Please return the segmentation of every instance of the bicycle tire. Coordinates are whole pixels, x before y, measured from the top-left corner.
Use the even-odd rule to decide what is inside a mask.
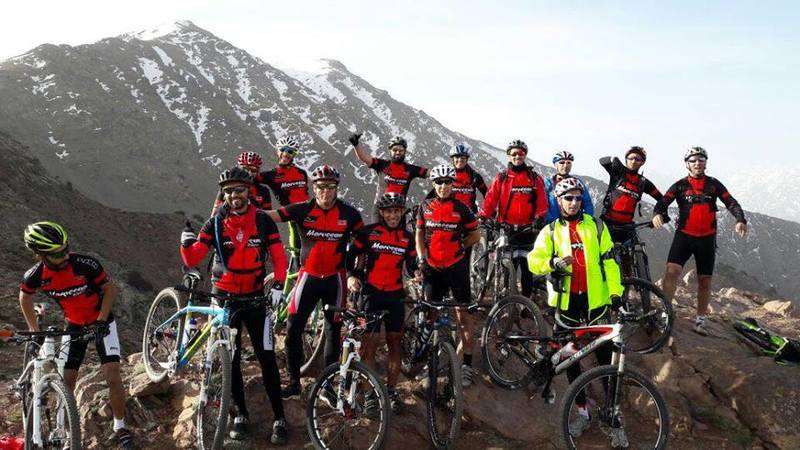
[[[213,349],[220,362],[219,369],[222,383],[219,392],[219,399],[210,397],[208,392],[210,381],[214,376],[214,360],[209,367],[204,367],[203,382],[201,388],[200,400],[197,405],[195,426],[196,426],[198,450],[217,450],[222,449],[227,430],[228,414],[232,398],[231,384],[232,380],[232,364],[230,352],[226,347],[219,345]],[[204,419],[205,408],[216,408],[216,424],[213,424],[213,435],[209,443],[204,438],[206,426]]]
[[[490,311],[481,335],[481,349],[484,368],[489,375],[493,383],[505,389],[514,390],[528,385],[534,376],[534,370],[530,365],[525,372],[518,377],[507,376],[500,370],[499,363],[493,364],[493,361],[501,359],[494,357],[494,351],[501,352],[501,347],[494,348],[497,345],[506,344],[503,340],[510,331],[522,332],[533,337],[537,332],[539,336],[548,336],[547,325],[539,308],[531,301],[523,296],[516,295],[501,299]],[[529,311],[532,329],[512,330],[505,324],[500,324],[501,314],[513,314],[508,317],[516,322],[519,329],[519,317],[511,316],[525,310]],[[521,359],[515,352],[505,348],[506,354],[500,353],[500,356]],[[491,337],[497,332],[502,342],[494,344]],[[501,331],[497,328],[507,328]]]
[[[182,303],[178,292],[172,288],[166,288],[159,292],[153,301],[148,312],[143,332],[142,347],[142,361],[144,365],[146,373],[153,382],[160,382],[168,375],[169,369],[164,365],[169,365],[169,356],[176,352],[180,337],[183,335],[184,322],[183,317],[177,319],[177,328],[175,336],[174,345],[168,344],[169,355],[162,361],[154,359],[153,353],[155,342],[153,342],[152,329],[161,324],[161,322],[156,323],[154,316],[161,303],[165,303],[165,305],[171,313],[166,317],[161,320],[165,320],[180,309]]]
[[[77,405],[73,393],[69,391],[61,378],[57,376],[44,377],[40,382],[45,384],[42,390],[42,399],[46,396],[48,391],[52,391],[57,395],[58,399],[56,404],[65,409],[64,412],[69,435],[67,439],[70,449],[82,449],[80,422]],[[25,449],[36,449],[40,447],[34,445],[33,440],[33,407],[34,402],[29,402],[25,426]],[[62,448],[66,442],[62,442],[61,445],[56,445],[57,448]],[[46,446],[43,448],[56,448],[54,447]],[[46,417],[43,413],[41,417]],[[42,438],[44,439],[44,432]]]
[[[639,313],[647,313],[638,302],[632,301],[630,296],[633,291],[641,293],[642,297],[646,296],[649,300],[648,309],[661,311],[652,321],[640,329],[649,335],[654,329],[659,333],[655,339],[645,339],[646,344],[642,346],[635,345],[634,339],[630,339],[628,343],[629,350],[642,354],[649,354],[659,351],[669,341],[674,324],[674,311],[671,304],[666,298],[661,290],[653,283],[643,279],[635,278],[626,278],[621,281],[623,288],[623,295],[621,300],[629,311]],[[634,337],[641,334],[638,330]]]
[[[487,243],[486,237],[482,235],[480,239],[472,248],[469,264],[470,266],[470,284],[473,298],[480,303],[482,299],[478,297],[484,289],[484,286],[487,281],[485,276],[488,265],[488,255],[486,255]]]
[[[428,392],[426,404],[428,423],[429,436],[434,447],[438,449],[446,449],[452,447],[459,435],[463,410],[463,395],[461,381],[462,377],[460,364],[455,349],[450,342],[438,342],[436,347],[429,353],[428,372]],[[436,414],[438,399],[438,379],[436,375],[439,371],[439,352],[443,353],[443,359],[448,365],[448,377],[450,381],[450,385],[446,392],[451,396],[454,402],[452,416],[448,428],[444,433],[439,433]]]
[[[649,282],[652,282],[651,274],[650,274],[648,258],[646,254],[642,251],[636,251],[634,254],[634,266],[636,269],[637,277],[645,280]]]
[[[340,367],[337,362],[328,366],[312,387],[306,409],[307,429],[310,438],[315,448],[320,449],[336,448],[323,441],[322,432],[318,429],[320,416],[317,412],[317,406],[323,401],[321,392],[323,386],[326,381],[337,387],[335,380],[338,376]],[[388,431],[391,415],[390,403],[386,389],[378,376],[362,362],[354,360],[348,370],[363,374],[371,387],[372,392],[376,393],[380,412],[378,433],[367,449],[378,449],[382,447]],[[364,428],[363,426],[350,427],[354,429]],[[360,446],[346,448],[365,448]]]
[[[572,449],[577,448],[569,429],[570,413],[578,394],[597,379],[608,377],[613,377],[617,375],[618,369],[616,365],[602,365],[591,369],[583,373],[570,384],[565,393],[561,406],[561,413],[562,442],[565,448]],[[654,384],[643,375],[629,366],[626,366],[623,372],[622,378],[633,380],[650,395],[659,413],[658,417],[660,429],[654,449],[659,450],[666,448],[670,429],[669,410],[663,397]],[[642,448],[632,444],[631,448]],[[597,417],[593,420],[603,420]]]
[[[408,311],[405,318],[401,341],[401,371],[406,378],[412,379],[418,375],[422,370],[426,360],[425,355],[416,356],[415,354],[418,349],[419,330],[417,324],[417,316],[422,309],[421,307],[415,306]]]

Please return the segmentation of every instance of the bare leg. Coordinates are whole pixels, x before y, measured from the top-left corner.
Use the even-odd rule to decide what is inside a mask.
[[[109,389],[110,402],[113,414],[115,419],[124,419],[125,415],[125,396],[123,384],[120,373],[120,364],[117,362],[110,362],[100,366],[105,376]]]
[[[463,345],[463,353],[466,355],[472,355],[473,344],[472,333],[474,325],[474,321],[471,314],[464,310],[458,308],[457,313],[457,317],[460,324],[460,334]]]
[[[710,298],[710,292],[712,277],[711,275],[700,275],[697,280],[698,284],[697,313],[698,316],[704,316],[708,314],[708,309]]]
[[[667,300],[672,300],[676,291],[677,281],[681,274],[684,267],[674,263],[667,263],[663,281],[663,291]]]
[[[402,333],[398,332],[391,332],[393,333],[388,333],[386,338],[389,352],[388,359],[387,382],[387,386],[391,387],[395,386],[399,377],[400,370],[401,350],[401,345]]]

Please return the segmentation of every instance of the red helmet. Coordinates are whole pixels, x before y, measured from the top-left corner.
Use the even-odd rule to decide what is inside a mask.
[[[243,152],[238,156],[237,160],[237,164],[241,166],[250,166],[260,168],[262,164],[262,159],[260,155],[251,151]]]
[[[337,183],[339,182],[340,176],[339,172],[331,166],[326,165],[322,165],[315,168],[311,173],[311,182],[324,181],[333,181]]]

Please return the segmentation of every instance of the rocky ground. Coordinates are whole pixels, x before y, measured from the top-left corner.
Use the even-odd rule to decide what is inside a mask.
[[[722,289],[714,294],[710,324],[711,337],[701,337],[691,331],[693,305],[691,292],[681,286],[674,302],[677,316],[672,343],[658,354],[644,356],[632,355],[629,361],[654,380],[667,401],[671,416],[670,447],[682,449],[747,449],[800,448],[800,432],[797,426],[797,415],[800,408],[800,368],[777,365],[772,359],[760,356],[736,334],[732,327],[734,317],[749,316],[781,333],[797,338],[800,311],[787,301],[770,299],[733,288]],[[506,391],[495,386],[483,375],[474,387],[465,390],[466,405],[458,448],[470,449],[487,448],[558,449],[557,405],[545,405],[538,393],[530,390]],[[127,342],[128,355],[124,363],[125,377],[131,396],[128,402],[128,420],[145,448],[191,448],[193,429],[190,421],[199,388],[190,375],[155,385],[149,382],[139,361],[138,342]],[[105,401],[107,394],[101,375],[93,362],[84,367],[77,391],[87,448],[103,448],[110,433],[110,411]],[[404,414],[394,416],[386,448],[392,449],[428,448],[424,403],[417,380],[405,380],[399,385],[405,404]],[[256,364],[252,362],[246,365],[245,373],[254,433],[248,444],[226,443],[229,448],[268,448],[268,425],[272,421]],[[7,362],[0,372],[0,427],[18,435],[21,427],[17,401],[8,390],[10,376],[18,372],[19,348],[0,345],[0,357]],[[287,402],[288,421],[291,426],[289,448],[310,448],[305,426],[304,404],[300,399]],[[559,379],[555,386],[559,395],[565,391],[566,379]],[[305,378],[304,390],[307,395],[314,379]]]

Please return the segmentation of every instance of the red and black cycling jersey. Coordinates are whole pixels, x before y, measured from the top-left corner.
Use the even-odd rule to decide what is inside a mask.
[[[427,252],[427,260],[429,265],[435,268],[445,268],[454,264],[463,258],[465,250],[463,242],[468,234],[477,229],[477,221],[475,216],[462,202],[455,200],[452,196],[444,199],[438,198],[425,200],[420,206],[417,219],[417,229],[423,232],[424,242]]]
[[[463,169],[456,169],[456,177],[452,186],[453,197],[468,206],[473,213],[477,213],[477,191],[485,198],[487,191],[487,187],[482,176],[470,166],[466,165]],[[437,197],[433,188],[425,198],[430,199]]]
[[[543,179],[529,166],[525,164],[519,166],[511,166],[496,176],[486,194],[480,214],[481,217],[492,218],[496,217],[499,222],[514,225],[527,225],[545,217],[548,209],[548,202]]]
[[[304,202],[309,199],[308,190],[308,177],[306,171],[292,164],[287,166],[278,166],[274,169],[260,173],[257,181],[264,183],[270,187],[275,194],[281,206],[285,206],[293,203]]]
[[[626,167],[618,158],[605,157],[600,159],[600,163],[610,176],[608,188],[603,203],[603,210],[601,217],[607,222],[614,224],[627,224],[633,222],[635,210],[645,192],[657,201],[661,200],[662,196],[661,192],[655,187],[653,183],[642,175]]]
[[[255,183],[250,186],[250,191],[248,195],[250,203],[260,209],[267,210],[272,209],[271,195],[270,194],[269,189],[265,184]],[[217,210],[224,202],[224,193],[220,190],[215,201],[212,211],[212,217]]]
[[[338,199],[330,209],[325,210],[318,206],[314,198],[305,202],[292,204],[276,210],[283,221],[290,220],[298,224],[301,231],[300,235],[302,243],[301,258],[301,264],[304,271],[315,277],[325,277],[335,274],[344,270],[344,266],[347,246],[351,239],[352,233],[364,227],[360,213],[353,207]]]
[[[738,222],[746,222],[743,210],[739,204],[731,195],[722,183],[710,176],[703,176],[699,178],[687,177],[678,181],[672,185],[663,197],[656,205],[654,209],[654,214],[659,214],[666,218],[668,217],[668,206],[676,199],[679,210],[679,216],[676,226],[678,230],[690,236],[699,237],[714,235],[716,231],[716,214],[717,210],[716,199],[721,200],[726,207]]]
[[[373,157],[372,164],[369,166],[384,178],[385,187],[378,192],[378,196],[387,193],[396,193],[403,196],[407,196],[411,181],[415,178],[422,178],[426,177],[428,173],[428,169],[405,162],[396,162]]]
[[[582,217],[571,220],[568,220],[570,240],[571,252],[573,259],[571,266],[570,287],[571,293],[579,294],[587,292],[586,260],[585,257],[584,246],[577,229],[578,224],[582,221]]]
[[[216,288],[224,292],[234,294],[250,294],[263,291],[266,273],[265,266],[268,254],[271,258],[276,282],[282,282],[285,278],[287,263],[286,258],[277,228],[266,212],[249,205],[246,211],[241,214],[229,213],[226,208],[222,208],[204,224],[198,236],[198,240],[187,247],[181,247],[180,252],[185,265],[193,267],[200,263],[211,248],[216,249],[212,269],[212,280]]]
[[[402,227],[390,228],[380,223],[376,223],[368,226],[356,233],[351,257],[359,256],[364,259],[363,271],[359,270],[354,272],[357,276],[362,274],[367,284],[381,291],[395,291],[403,288],[402,277],[404,263],[408,273],[413,273],[416,267],[416,251],[414,238],[411,233]]]
[[[91,324],[97,320],[101,309],[103,293],[102,286],[111,280],[97,259],[77,253],[70,253],[66,266],[60,269],[52,269],[42,262],[38,263],[26,272],[20,285],[20,290],[28,294],[33,294],[39,290],[57,302],[63,311],[66,321],[72,324],[81,325]]]

